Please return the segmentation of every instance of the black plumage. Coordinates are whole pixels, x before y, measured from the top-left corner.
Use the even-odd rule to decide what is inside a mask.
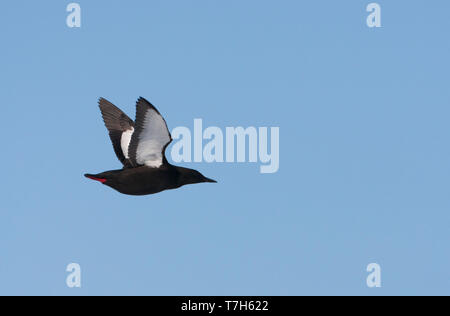
[[[175,189],[187,184],[210,182],[217,182],[205,177],[199,172],[195,170],[171,165],[165,157],[165,150],[172,140],[171,136],[164,119],[156,108],[144,98],[139,98],[136,105],[136,122],[133,121],[117,107],[102,97],[99,101],[100,109],[117,157],[123,163],[123,169],[108,171],[97,174],[85,174],[86,177],[100,182],[124,194],[133,195],[145,195],[157,193],[169,189]]]

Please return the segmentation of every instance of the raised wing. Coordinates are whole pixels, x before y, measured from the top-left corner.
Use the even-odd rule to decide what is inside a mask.
[[[164,152],[166,147],[169,145],[172,139],[166,123],[164,119],[155,107],[145,99],[141,97],[138,99],[136,107],[136,115],[135,130],[132,136],[129,148],[130,163],[134,166],[145,165],[150,167],[159,168],[166,160]]]
[[[109,135],[116,155],[125,167],[131,167],[132,165],[129,159],[129,146],[134,130],[134,122],[129,117],[113,104],[104,98],[99,98],[99,105],[104,122],[109,132]]]

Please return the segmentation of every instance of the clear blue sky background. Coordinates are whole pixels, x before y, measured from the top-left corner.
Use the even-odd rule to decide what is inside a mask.
[[[382,29],[369,29],[366,25],[366,1],[236,1],[78,1],[82,9],[82,29],[70,29],[65,25],[67,1],[4,1],[0,6],[0,97],[2,116],[2,166],[0,228],[0,294],[88,295],[99,294],[201,295],[404,294],[450,294],[450,184],[450,64],[449,1],[378,1],[382,7]],[[119,168],[96,104],[100,96],[110,99],[133,117],[135,100],[141,95],[152,101],[166,117],[169,127],[192,126],[194,118],[202,118],[205,126],[281,126],[280,172],[269,175],[260,174],[258,164],[184,164],[220,181],[217,185],[195,185],[146,197],[128,197],[84,178],[83,173]],[[382,266],[382,289],[369,289],[366,285],[366,266],[374,261]],[[66,266],[73,261],[82,266],[82,289],[66,288]]]

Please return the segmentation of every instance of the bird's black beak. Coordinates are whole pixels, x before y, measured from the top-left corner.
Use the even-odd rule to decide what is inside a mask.
[[[205,182],[212,183],[216,183],[218,182],[212,179],[206,178],[206,176],[203,180]]]

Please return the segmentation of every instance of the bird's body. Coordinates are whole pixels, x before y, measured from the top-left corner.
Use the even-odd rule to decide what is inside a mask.
[[[187,184],[195,183],[197,182],[191,182],[185,177],[192,171],[195,175],[195,170],[177,167],[170,164],[166,164],[158,168],[152,168],[145,166],[134,168],[128,168],[117,170],[107,171],[96,175],[86,174],[86,177],[99,181],[123,194],[132,195],[147,195],[157,193],[166,190],[175,189]],[[199,181],[203,178],[198,177],[199,182],[215,182],[214,180],[205,179],[208,181]],[[194,177],[191,181],[195,181]]]
[[[132,195],[145,195],[157,193],[166,190],[175,189],[187,184],[207,182],[217,182],[203,176],[200,172],[195,170],[171,165],[165,157],[165,150],[172,140],[165,121],[155,107],[141,97],[137,103],[136,122],[132,121],[129,117],[111,103],[104,99],[100,99],[99,104],[105,124],[108,130],[117,157],[124,165],[123,169],[108,171],[97,174],[84,174],[88,178],[98,181],[114,189],[123,194]]]

